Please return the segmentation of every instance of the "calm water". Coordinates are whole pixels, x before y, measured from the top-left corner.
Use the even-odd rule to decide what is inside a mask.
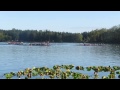
[[[119,65],[120,65],[120,46],[118,45],[114,45],[96,46],[79,46],[79,43],[52,43],[51,46],[37,46],[19,45],[7,45],[7,44],[3,42],[1,43],[0,44],[0,78],[3,78],[3,74],[7,72],[12,72],[10,71],[16,72],[20,70],[24,70],[26,68],[38,67],[43,66],[51,67],[54,65],[59,64],[57,65],[66,64],[70,64],[84,66],[91,66],[95,65],[95,66],[99,65],[106,66],[112,65],[110,66]]]

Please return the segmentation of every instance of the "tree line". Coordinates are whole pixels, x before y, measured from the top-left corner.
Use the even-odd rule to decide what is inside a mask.
[[[97,43],[120,43],[120,25],[116,25],[118,26],[114,26],[111,28],[107,29],[105,28],[93,30],[89,32],[76,33],[64,32],[58,32],[46,30],[38,30],[40,31],[34,30],[21,30],[13,28],[12,30],[6,30],[0,29],[0,42],[9,41],[13,41],[11,40],[15,41],[18,40],[16,41],[29,42],[40,42],[44,41],[57,42],[76,42],[80,43],[80,42]]]
[[[80,33],[76,33],[60,32],[55,32],[47,30],[41,31],[43,30],[36,31],[38,30],[20,30],[13,28],[15,29],[9,30],[0,30],[0,40],[1,42],[6,41],[15,41],[30,42],[40,42],[44,41],[57,42],[81,42],[82,40],[82,35]]]
[[[89,32],[84,32],[82,33],[83,39],[84,42],[97,43],[109,43],[113,44],[111,43],[120,44],[120,25],[116,25],[118,26],[114,26],[111,28],[107,29],[105,28],[93,30]]]

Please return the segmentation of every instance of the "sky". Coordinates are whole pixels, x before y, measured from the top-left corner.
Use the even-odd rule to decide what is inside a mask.
[[[46,29],[51,31],[64,32],[81,33],[87,31],[91,31],[96,29],[107,28],[107,29],[120,24],[120,11],[0,11],[0,29],[9,30],[13,29],[12,28],[24,30],[28,29],[31,30],[46,30]]]

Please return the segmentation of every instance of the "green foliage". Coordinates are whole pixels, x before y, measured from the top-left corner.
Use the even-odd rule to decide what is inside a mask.
[[[37,73],[34,69],[32,72],[32,76],[37,76],[38,75],[38,71]]]
[[[8,74],[5,74],[6,79],[10,79],[14,76],[10,73],[6,73]]]
[[[115,73],[120,75],[120,71],[118,71]]]
[[[0,41],[9,41],[14,40],[14,41],[16,40],[26,42],[40,42],[44,41],[57,42],[82,42],[82,35],[80,33],[76,33],[60,32],[56,32],[45,30],[44,31],[40,30],[39,31],[35,30],[20,30],[13,28],[15,29],[9,30],[0,30]]]
[[[102,79],[114,79],[116,78],[116,74],[119,79],[120,77],[120,73],[119,69],[120,70],[119,66],[112,66],[114,67],[106,66],[88,66],[90,67],[76,66],[74,68],[74,65],[54,65],[53,68],[41,67],[33,67],[32,69],[28,68],[26,68],[26,69],[22,71],[18,71],[17,73],[12,72],[8,73],[5,73],[4,75],[6,79],[12,79],[12,77],[16,77],[17,76],[20,80],[21,76],[24,76],[24,79],[28,79],[38,76],[40,76],[36,78],[39,79],[91,79],[89,78],[96,79],[100,79],[99,72],[103,72],[102,73],[107,71],[108,73],[109,71],[109,75],[107,76],[102,76]],[[80,69],[81,70],[88,71],[94,71],[93,76],[91,76],[81,73]]]
[[[56,32],[45,30],[44,31],[40,30],[39,31],[35,30],[20,30],[13,28],[15,29],[9,30],[0,30],[0,41],[7,41],[16,40],[26,42],[24,41],[29,42],[39,42],[43,41],[58,42],[76,42],[80,43],[81,42],[98,43],[116,43],[120,44],[120,25],[116,26],[111,27],[113,28],[107,29],[105,28],[93,30],[89,32],[77,33],[61,32]]]
[[[86,67],[87,71],[91,71],[91,67]]]

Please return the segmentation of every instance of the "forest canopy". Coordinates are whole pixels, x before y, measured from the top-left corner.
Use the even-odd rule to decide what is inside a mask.
[[[12,30],[6,30],[0,29],[0,42],[10,41],[14,41],[18,40],[16,41],[29,42],[40,42],[44,41],[57,42],[76,42],[80,43],[81,42],[98,43],[115,43],[120,44],[120,25],[116,26],[112,26],[114,27],[108,29],[104,28],[93,30],[89,32],[76,33],[64,32],[58,32],[46,30],[21,30],[13,28]]]

